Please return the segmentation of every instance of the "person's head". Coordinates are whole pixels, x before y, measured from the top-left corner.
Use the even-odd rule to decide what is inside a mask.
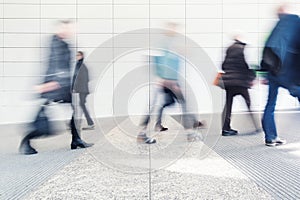
[[[72,37],[74,33],[74,29],[73,25],[74,25],[72,21],[66,20],[62,20],[58,22],[57,26],[57,30],[56,34],[61,38],[63,39],[67,39]]]
[[[246,41],[246,37],[244,32],[241,30],[234,30],[231,34],[232,39],[238,41],[242,42],[243,43],[247,43]]]
[[[176,35],[176,31],[178,28],[178,24],[174,22],[167,22],[166,25],[166,29],[169,30],[165,33],[169,36],[173,36]]]
[[[84,57],[84,53],[82,51],[78,51],[76,54],[76,59],[77,61],[83,59]]]
[[[290,5],[288,3],[284,3],[280,5],[277,9],[277,15],[279,16],[283,14],[287,14],[290,13],[290,7],[289,9]]]

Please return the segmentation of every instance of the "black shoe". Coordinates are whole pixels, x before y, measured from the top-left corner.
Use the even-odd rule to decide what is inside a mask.
[[[238,131],[230,129],[231,130],[222,130],[222,136],[233,136],[238,134]]]
[[[286,144],[286,140],[278,138],[275,139],[270,141],[267,141],[266,139],[265,144],[267,146],[272,147]]]
[[[143,133],[140,133],[137,137],[137,142],[139,143],[152,144],[156,143],[156,140],[153,138],[151,138],[145,135],[147,134]]]
[[[228,130],[236,133],[238,133],[238,131],[233,129],[230,129]]]
[[[274,147],[277,146],[276,142],[272,141],[265,141],[265,145],[270,147]]]
[[[166,131],[169,129],[166,127],[161,126],[163,125],[156,125],[155,127],[155,131],[160,131],[161,132]]]
[[[77,147],[82,148],[86,148],[90,147],[94,145],[93,143],[87,143],[80,139],[76,139],[78,140],[72,141],[71,145],[71,149],[77,149]]]
[[[33,154],[37,154],[38,152],[30,145],[29,141],[27,142],[22,141],[21,146],[20,144],[19,150],[20,154],[29,155]]]

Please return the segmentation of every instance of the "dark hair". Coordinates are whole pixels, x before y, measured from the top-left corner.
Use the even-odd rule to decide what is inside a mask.
[[[60,19],[59,24],[71,24],[73,22],[70,20],[61,20]]]
[[[77,53],[78,53],[83,57],[84,57],[84,53],[81,51],[77,51]]]
[[[68,25],[74,23],[70,20],[59,20],[55,22],[55,25],[58,26],[64,25]]]

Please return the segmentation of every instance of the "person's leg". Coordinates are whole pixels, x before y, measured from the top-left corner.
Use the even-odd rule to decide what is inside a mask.
[[[71,128],[72,142],[78,140],[80,140],[79,132],[77,130],[75,120],[74,114],[75,115],[73,111],[72,117],[70,123]]]
[[[157,99],[158,93],[160,91],[155,91],[153,100],[151,106],[152,104],[152,107],[149,112],[149,113],[145,118],[140,125],[144,127],[143,128],[139,133],[137,136],[137,142],[140,143],[148,144],[152,144],[156,143],[156,139],[152,138],[147,136],[147,127],[150,121],[151,115],[154,110],[154,106]],[[160,126],[160,130],[163,131],[168,129],[163,127],[161,128]],[[162,112],[161,110],[160,112]]]
[[[229,88],[227,89],[226,90],[226,100],[224,108],[222,115],[223,126],[222,130],[225,131],[229,131],[231,128],[230,124],[231,122],[231,116],[232,106],[234,94],[234,90],[233,88]]]
[[[183,94],[180,87],[177,83],[173,83],[173,85],[168,86],[171,88],[166,89],[168,93],[170,100],[171,104],[175,103],[175,99],[181,106],[182,110],[182,121],[181,123],[185,129],[188,129],[193,127],[193,124],[194,122],[190,114],[187,114],[186,102]]]
[[[42,134],[36,130],[35,130],[31,132],[24,137],[21,142],[19,148],[19,152],[22,154],[28,155],[33,154],[39,153],[30,145],[30,140],[34,138],[36,138],[42,136]]]
[[[94,123],[86,107],[86,99],[88,94],[86,93],[79,93],[79,101],[81,102],[79,102],[81,109],[82,110],[87,121],[88,126],[86,127],[81,128],[84,130],[94,129]]]
[[[275,139],[276,139],[277,135],[277,132],[275,123],[274,114],[277,98],[279,85],[275,82],[273,80],[269,80],[269,87],[267,103],[265,107],[263,116],[262,121],[262,125],[265,135],[265,140],[266,142],[270,142]]]
[[[76,127],[75,122],[75,110],[73,110],[73,112],[70,124],[71,128],[72,140],[71,145],[71,149],[76,149],[77,147],[82,148],[87,148],[93,145],[92,143],[87,143],[85,142],[81,139]],[[73,106],[72,108],[74,108]]]
[[[175,98],[181,106],[182,110],[183,121],[182,124],[185,129],[199,128],[205,126],[205,122],[200,122],[197,118],[195,114],[191,113],[188,112],[187,108],[187,104],[185,98],[179,85],[177,83],[173,90],[172,89],[171,94],[174,100]]]
[[[144,127],[147,127],[148,123],[149,123],[151,115],[150,117],[150,112],[142,121],[140,125]]]
[[[256,130],[257,131],[259,130],[259,126],[257,125],[253,114],[251,108],[251,101],[248,89],[246,88],[241,88],[240,93],[241,95],[244,99],[248,109],[251,119]]]
[[[82,110],[80,106],[80,94],[78,93],[73,93],[72,96],[72,102],[71,104],[73,111],[72,115],[74,119],[73,118],[75,126],[77,131],[81,130],[82,114],[83,114]],[[70,129],[72,130],[71,124],[71,120],[70,123]]]
[[[30,144],[30,140],[32,139],[41,137],[48,134],[50,132],[49,128],[48,118],[46,117],[45,110],[44,106],[42,106],[37,114],[35,121],[31,124],[34,130],[32,131],[23,138],[20,145],[19,150],[20,153],[23,154],[36,154],[37,152]]]
[[[88,94],[86,93],[79,93],[80,106],[86,118],[87,122],[89,126],[94,125],[94,123],[87,109],[85,103],[86,105],[86,99]]]
[[[199,123],[196,119],[195,115],[187,112],[187,106],[186,101],[180,88],[178,87],[172,94],[173,98],[176,99],[181,106],[182,112],[182,126],[186,129],[190,129],[194,128],[197,122]]]
[[[251,101],[249,93],[247,88],[241,88],[239,92],[240,94],[244,99],[246,104],[249,111],[251,111]]]
[[[156,121],[156,126],[162,126],[161,124],[162,120],[162,116],[164,108],[169,106],[175,103],[174,96],[173,98],[172,91],[170,89],[166,88],[164,88],[164,103],[160,108],[158,114],[157,123]]]
[[[175,89],[171,91],[170,95],[174,98],[172,99],[176,99],[181,106],[182,110],[182,121],[181,123],[184,128],[186,133],[187,133],[187,141],[190,142],[191,142],[203,139],[202,138],[202,137],[199,133],[195,132],[194,128],[204,127],[204,123],[198,121],[195,115],[196,114],[189,113],[188,114],[186,101],[182,92],[181,89],[177,83],[175,87],[172,88],[176,88]]]
[[[289,91],[292,96],[297,98],[300,103],[300,85],[297,85],[295,84],[293,85],[288,88]]]
[[[154,96],[150,95],[151,102],[150,105],[149,112],[145,117],[140,124],[140,126],[144,126],[142,127],[147,128],[148,125],[150,121],[151,117],[151,116],[155,110],[155,104],[158,98],[160,91],[164,88],[160,88],[154,87],[154,91],[153,95]]]

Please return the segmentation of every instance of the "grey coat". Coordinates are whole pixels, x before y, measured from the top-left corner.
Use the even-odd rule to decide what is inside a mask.
[[[88,70],[86,66],[83,62],[77,64],[79,64],[78,69],[77,70],[77,66],[76,66],[72,83],[72,90],[77,93],[87,93],[88,95],[89,91],[88,83],[89,81],[89,75]]]

